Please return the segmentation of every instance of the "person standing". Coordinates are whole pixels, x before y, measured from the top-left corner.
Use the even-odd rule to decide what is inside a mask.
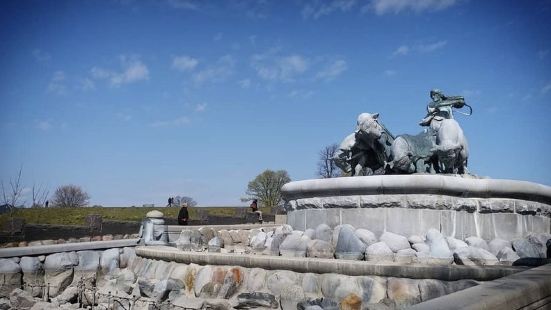
[[[256,213],[258,216],[258,220],[261,225],[263,223],[262,212],[258,209],[257,200],[258,199],[254,199],[250,205],[250,209],[251,208],[253,213]]]
[[[187,203],[183,203],[178,215],[178,224],[181,225],[188,225],[189,217],[189,213],[187,207]]]

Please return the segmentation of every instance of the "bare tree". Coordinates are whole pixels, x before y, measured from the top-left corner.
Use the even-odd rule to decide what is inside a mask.
[[[10,210],[10,215],[13,215],[14,208],[18,207],[20,205],[25,203],[20,201],[22,197],[22,192],[23,188],[21,182],[22,168],[21,166],[18,173],[17,178],[13,179],[10,178],[9,184],[9,188],[5,188],[3,180],[1,183],[2,195],[2,204],[7,205]]]
[[[39,185],[33,184],[32,189],[32,203],[31,207],[35,208],[38,207],[45,207],[45,203],[49,194],[49,190],[45,187],[43,185]]]
[[[52,198],[52,205],[56,207],[66,208],[83,207],[88,204],[89,196],[80,186],[72,185],[65,185],[57,188]]]
[[[193,198],[186,196],[181,196],[183,197],[177,196],[174,199],[174,203],[176,206],[180,206],[184,204],[184,203],[189,207],[194,207],[198,204],[197,203]]]
[[[333,158],[339,148],[339,144],[332,144],[325,147],[319,152],[318,171],[318,175],[323,178],[332,178],[340,176],[340,171],[334,162]]]
[[[261,205],[265,207],[276,207],[281,201],[281,187],[286,183],[290,182],[290,178],[288,174],[285,170],[274,171],[270,170],[266,170],[260,174],[253,180],[248,183],[248,187],[246,193],[249,197],[247,200],[258,199]]]

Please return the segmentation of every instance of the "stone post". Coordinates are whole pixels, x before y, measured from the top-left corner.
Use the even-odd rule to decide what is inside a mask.
[[[143,242],[147,245],[168,245],[168,234],[162,212],[154,210],[147,213],[146,216],[147,217],[142,224],[141,233]]]

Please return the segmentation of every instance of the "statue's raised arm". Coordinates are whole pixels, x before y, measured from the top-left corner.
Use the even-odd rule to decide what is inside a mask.
[[[466,104],[463,96],[447,96],[443,94],[443,92],[437,89],[430,90],[430,96],[432,100],[427,106],[427,114],[423,120],[419,124],[422,126],[429,126],[433,118],[437,116],[447,119],[453,119],[453,108],[460,109],[466,106],[471,107]]]

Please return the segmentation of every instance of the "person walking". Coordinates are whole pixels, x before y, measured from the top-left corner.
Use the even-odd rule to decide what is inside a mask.
[[[262,212],[258,209],[257,200],[258,199],[254,199],[250,205],[250,209],[251,208],[253,213],[256,213],[258,216],[258,220],[261,225],[263,223]]]

